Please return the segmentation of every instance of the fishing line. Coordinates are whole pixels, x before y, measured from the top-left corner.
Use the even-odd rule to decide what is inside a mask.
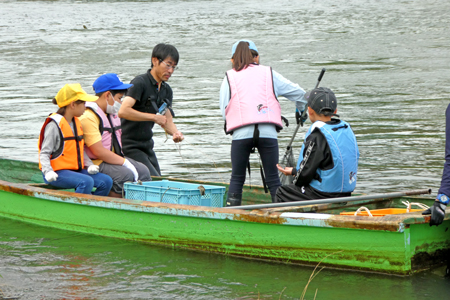
[[[228,181],[224,180],[223,175],[223,174],[218,171],[218,168],[214,160],[209,158],[212,162],[214,165],[215,170],[216,170],[219,177],[221,178],[222,182],[222,183],[227,184]],[[183,158],[181,152],[181,145],[175,144],[175,146],[177,149],[181,158],[183,159],[183,161],[188,169],[190,169],[189,168]],[[256,152],[257,156],[257,159],[259,159],[259,163],[261,167],[262,165],[261,158],[259,152]],[[182,142],[192,146],[197,146],[185,140]],[[252,179],[250,175],[249,178],[249,185],[252,186]],[[249,161],[250,163],[251,156],[249,157]],[[199,163],[198,165],[201,167],[201,166]]]
[[[227,181],[223,180],[223,176],[218,170],[218,168],[214,160],[212,159],[211,159],[218,174],[222,181],[222,183],[226,184],[226,182]],[[179,152],[180,156],[181,157],[182,157],[183,161],[188,169],[187,164],[182,156],[181,152],[181,145],[174,144]],[[183,142],[189,144],[187,145],[195,146],[194,144],[187,142],[189,141],[184,140]],[[199,163],[198,165],[201,167],[201,166]]]
[[[183,161],[183,162],[186,166],[186,167],[191,174],[193,174],[192,173],[189,168],[181,153],[181,144],[174,143],[174,144],[177,149],[179,154]],[[209,159],[212,160],[214,167],[222,181],[222,183],[226,184],[228,182],[223,179],[223,174],[221,174],[218,170],[218,168],[214,160],[213,159]],[[196,146],[194,144],[190,143],[184,139],[183,142],[184,143],[192,146]],[[201,167],[201,166],[199,163],[198,165]]]
[[[178,152],[183,162],[188,170],[188,172],[192,174],[192,172],[188,166],[181,153],[181,145],[179,145],[176,143],[174,143],[174,145]]]

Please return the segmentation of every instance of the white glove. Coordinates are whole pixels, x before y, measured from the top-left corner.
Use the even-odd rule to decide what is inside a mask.
[[[132,172],[134,176],[134,180],[135,182],[138,181],[139,176],[137,171],[133,164],[128,160],[126,159],[124,159],[124,162],[122,166],[126,167],[127,168],[132,171]]]
[[[58,176],[58,174],[57,173],[53,171],[50,171],[45,174],[45,178],[47,182],[52,182],[57,180]]]
[[[99,166],[97,165],[93,165],[89,166],[87,171],[88,171],[89,174],[94,175],[98,173],[99,171]]]

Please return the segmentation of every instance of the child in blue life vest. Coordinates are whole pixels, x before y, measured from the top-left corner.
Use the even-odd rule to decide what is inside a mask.
[[[226,134],[232,134],[231,155],[232,171],[227,200],[227,206],[240,206],[242,199],[242,191],[246,175],[246,170],[251,152],[256,148],[260,156],[265,176],[265,181],[270,191],[273,202],[277,189],[281,184],[276,165],[278,164],[279,154],[277,132],[282,129],[281,107],[277,97],[282,96],[295,103],[298,110],[303,112],[306,102],[304,98],[305,92],[298,84],[293,83],[268,67],[259,64],[259,54],[255,44],[249,40],[241,40],[232,45],[232,56],[231,60],[233,68],[227,71],[220,90],[220,106],[222,115],[226,122]]]
[[[67,84],[61,89],[53,100],[53,103],[58,105],[59,108],[57,112],[50,115],[44,123],[41,130],[38,144],[39,152],[39,165],[46,183],[59,188],[69,189],[74,188],[76,193],[91,194],[93,187],[97,187],[93,195],[107,196],[111,189],[113,182],[111,178],[107,175],[99,173],[99,167],[93,164],[84,151],[84,145],[83,132],[80,121],[77,119],[85,112],[85,101],[91,102],[96,101],[99,97],[89,95],[81,88],[80,84]]]
[[[299,159],[296,168],[276,166],[284,175],[295,175],[293,184],[280,186],[276,194],[276,202],[285,202],[350,196],[356,186],[359,152],[355,136],[350,126],[347,122],[332,117],[337,116],[337,100],[334,93],[329,88],[319,87],[307,93],[309,118],[313,124],[305,135],[305,140],[301,149]]]

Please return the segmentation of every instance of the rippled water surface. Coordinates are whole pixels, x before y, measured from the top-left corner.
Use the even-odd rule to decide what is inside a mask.
[[[22,300],[51,299],[300,299],[314,268],[275,264],[183,250],[170,249],[132,242],[55,230],[4,219],[0,219],[0,276],[0,288],[8,297],[18,297]],[[410,277],[400,277],[326,269],[322,270],[309,285],[305,299],[313,299],[317,291],[317,299],[447,299],[450,294],[450,285],[448,279],[442,277],[444,268],[434,270]]]
[[[115,72],[126,82],[149,69],[152,46],[160,42],[175,44],[180,53],[179,68],[169,82],[174,91],[174,109],[177,116],[176,123],[187,139],[178,147],[165,139],[164,132],[156,128],[156,150],[164,175],[228,182],[230,174],[230,137],[225,135],[218,105],[219,88],[225,71],[230,67],[230,47],[239,38],[253,39],[260,50],[262,62],[306,89],[313,89],[321,68],[328,69],[321,84],[334,90],[338,97],[338,113],[353,126],[361,152],[357,192],[374,193],[431,187],[436,194],[440,181],[444,152],[444,113],[450,99],[450,53],[448,13],[450,2],[443,0],[390,1],[386,0],[262,1],[183,1],[0,1],[0,157],[37,161],[37,136],[45,117],[57,108],[49,101],[65,83],[78,82],[91,94],[93,81],[102,73]],[[149,298],[172,299],[234,299],[279,299],[280,295],[284,299],[298,299],[312,269],[239,260],[219,256],[188,252],[50,230],[1,219],[0,227],[0,288],[24,299],[142,299]],[[419,299],[449,295],[449,282],[441,278],[438,271],[401,279],[382,276],[324,270],[319,275],[308,299],[314,298],[313,292],[318,288],[318,299],[376,299]],[[281,156],[294,130],[293,125],[279,133]],[[280,98],[284,115],[294,124],[294,106],[288,101]],[[253,169],[252,184],[259,184],[258,160],[255,155],[251,160]],[[301,128],[294,145],[297,156],[306,128]]]

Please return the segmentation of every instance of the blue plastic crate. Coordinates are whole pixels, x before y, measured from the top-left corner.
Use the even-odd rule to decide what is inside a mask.
[[[142,184],[126,182],[124,185],[125,198],[129,199],[150,201],[157,202],[177,204],[193,205],[197,205],[213,207],[223,207],[224,202],[223,199],[226,188],[219,186],[195,184],[164,180],[160,181],[155,181],[143,182]],[[202,194],[202,186],[204,189],[204,194]]]

